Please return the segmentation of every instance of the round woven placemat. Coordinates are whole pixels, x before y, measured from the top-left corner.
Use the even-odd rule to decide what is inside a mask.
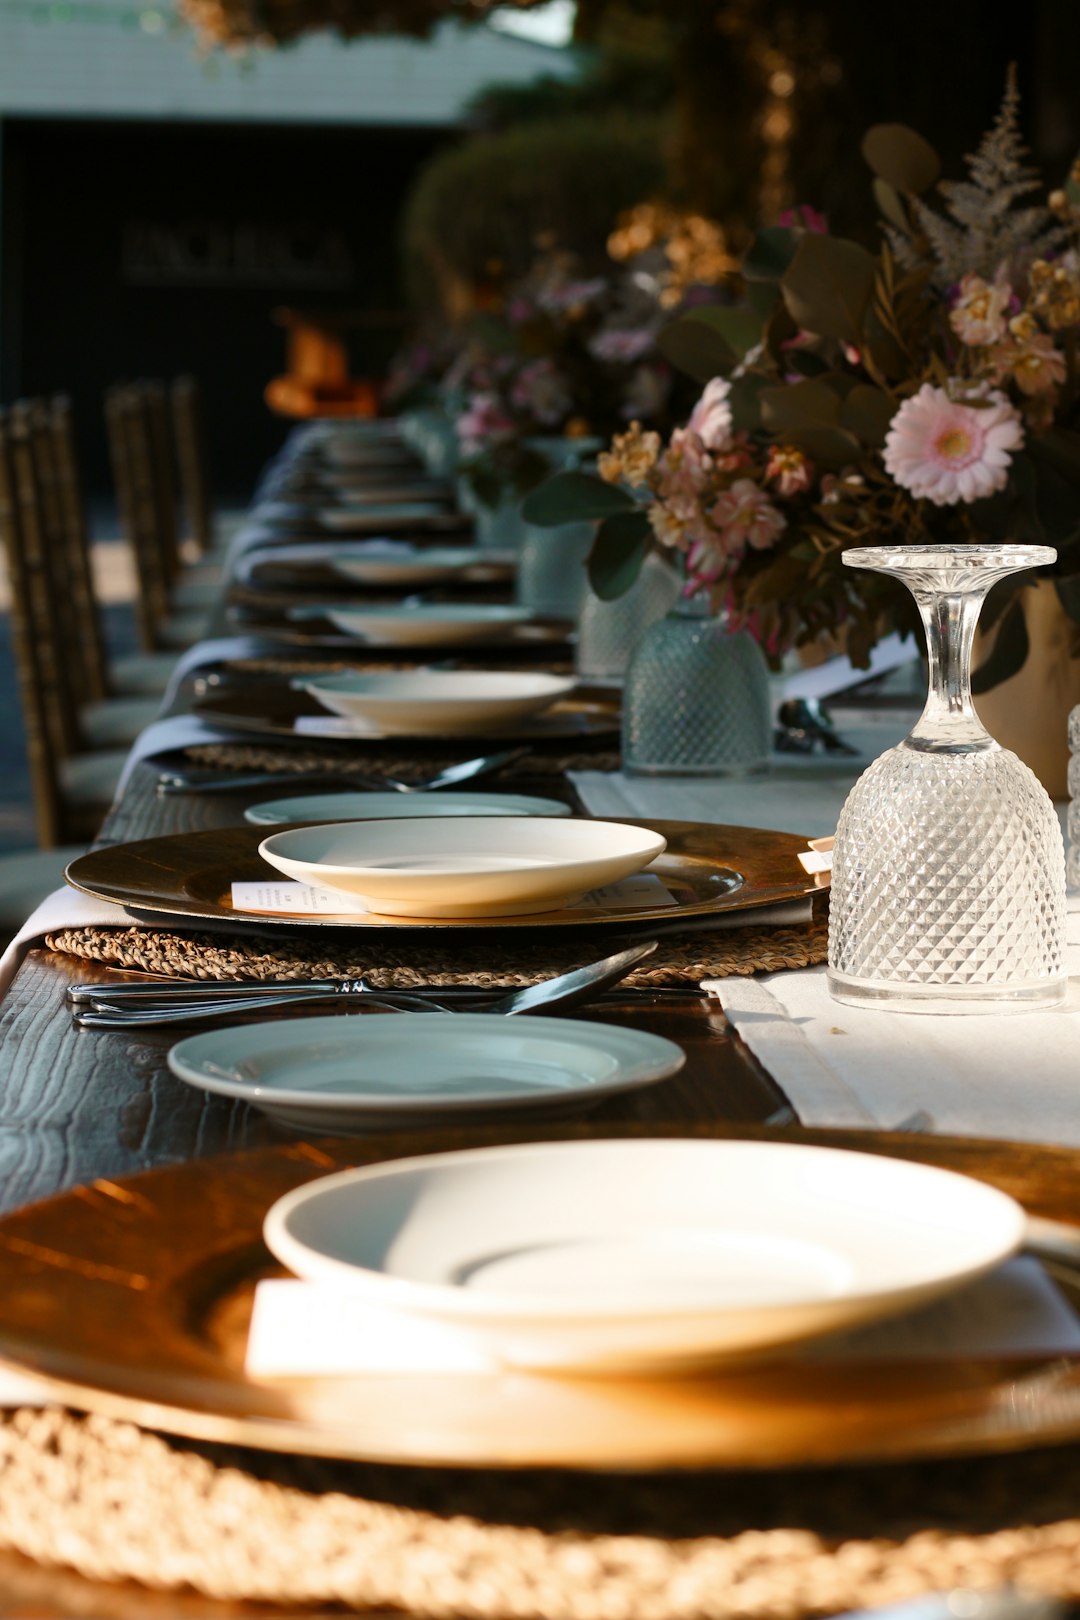
[[[368,931],[309,939],[290,936],[269,947],[266,938],[131,928],[80,927],[58,930],[46,937],[51,949],[119,968],[183,978],[218,979],[364,978],[378,989],[409,988],[421,985],[474,985],[480,989],[527,985],[598,959],[621,945],[590,934],[587,939],[513,942],[513,962],[495,963],[491,943],[434,938],[428,932],[420,942]],[[703,979],[811,966],[826,959],[827,921],[820,919],[786,927],[741,927],[718,933],[661,940],[655,954],[623,981],[628,986],[697,984]]]
[[[460,759],[460,738],[456,749],[423,741],[413,754],[396,756],[365,749],[363,755],[334,754],[314,749],[303,750],[274,748],[248,744],[195,744],[183,750],[184,756],[193,764],[228,770],[275,772],[285,778],[298,772],[331,771],[339,775],[381,773],[407,782],[428,775],[433,767]],[[616,751],[580,751],[552,754],[533,750],[528,759],[528,776],[557,776],[573,770],[618,770],[621,758]],[[503,773],[494,771],[484,778],[484,782],[498,781]],[[515,776],[520,775],[520,766],[512,766]]]
[[[798,1473],[651,1476],[410,1470],[289,1457],[174,1440],[126,1424],[58,1409],[19,1409],[0,1420],[0,1543],[44,1563],[67,1565],[96,1580],[134,1579],[150,1587],[195,1590],[222,1600],[344,1604],[353,1611],[388,1606],[436,1620],[801,1620],[956,1586],[987,1587],[1009,1584],[1071,1600],[1080,1599],[1080,1452],[1077,1448],[984,1460]]]

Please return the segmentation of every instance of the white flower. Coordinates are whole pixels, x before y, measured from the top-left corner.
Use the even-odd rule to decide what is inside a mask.
[[[989,392],[978,406],[954,400],[942,389],[925,383],[918,393],[900,405],[885,439],[884,467],[899,486],[938,505],[970,503],[1003,489],[1007,482],[1012,452],[1023,446],[1023,424],[1017,411],[999,391]]]
[[[732,440],[733,422],[731,408],[729,403],[730,385],[726,379],[714,378],[706,386],[687,423],[687,432],[697,435],[706,450],[718,450],[727,448]]]

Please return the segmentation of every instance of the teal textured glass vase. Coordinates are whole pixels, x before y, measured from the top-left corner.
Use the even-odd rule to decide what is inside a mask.
[[[771,743],[771,709],[767,665],[760,647],[746,631],[731,631],[713,614],[704,598],[683,598],[670,613],[650,627],[637,647],[628,669],[624,691],[622,730],[623,769],[632,775],[739,775],[761,770],[767,765]]]

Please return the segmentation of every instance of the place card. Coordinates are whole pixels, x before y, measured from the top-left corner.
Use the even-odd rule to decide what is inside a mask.
[[[296,882],[268,880],[233,882],[230,887],[231,906],[237,910],[270,915],[325,916],[331,915],[362,916],[371,914],[371,910],[360,898],[338,890]],[[640,873],[591,892],[576,903],[573,910],[623,910],[675,906],[679,903],[656,874]]]
[[[246,1355],[246,1372],[253,1377],[392,1375],[412,1373],[483,1374],[497,1370],[499,1364],[453,1328],[364,1303],[343,1290],[288,1278],[263,1280],[257,1284]],[[825,1362],[1080,1356],[1080,1319],[1036,1259],[1021,1255],[963,1289],[923,1309],[862,1329],[795,1348],[787,1356],[820,1364]]]

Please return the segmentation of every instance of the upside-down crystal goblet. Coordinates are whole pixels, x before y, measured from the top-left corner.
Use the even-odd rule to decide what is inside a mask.
[[[840,814],[833,857],[828,980],[832,995],[843,1002],[920,1012],[1021,1011],[1056,1005],[1064,999],[1065,872],[1063,840],[1053,803],[1031,770],[987,734],[972,704],[970,676],[974,632],[986,591],[1007,574],[1053,562],[1055,550],[1033,544],[860,547],[844,553],[844,564],[890,573],[912,591],[925,627],[929,673],[927,705],[909,737],[872,763],[852,789]]]

